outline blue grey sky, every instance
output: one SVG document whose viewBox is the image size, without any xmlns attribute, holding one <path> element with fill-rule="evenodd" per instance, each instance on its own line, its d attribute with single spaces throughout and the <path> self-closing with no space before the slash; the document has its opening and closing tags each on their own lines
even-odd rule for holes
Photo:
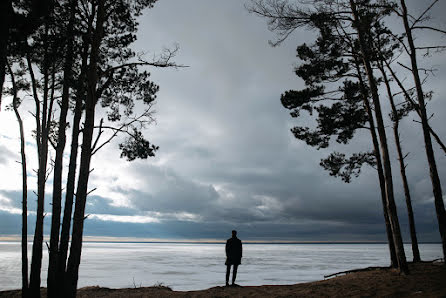
<svg viewBox="0 0 446 298">
<path fill-rule="evenodd" d="M 148 128 L 146 134 L 160 149 L 155 158 L 130 162 L 119 158 L 118 140 L 94 155 L 89 189 L 97 188 L 88 199 L 86 212 L 90 214 L 85 225 L 85 235 L 94 236 L 176 239 L 225 239 L 232 229 L 238 229 L 241 239 L 262 240 L 324 241 L 386 241 L 377 175 L 374 169 L 365 167 L 360 177 L 347 184 L 331 176 L 319 166 L 320 159 L 328 155 L 332 149 L 318 151 L 293 137 L 289 128 L 310 120 L 306 117 L 298 120 L 291 118 L 280 102 L 280 95 L 286 90 L 303 88 L 303 83 L 292 71 L 299 62 L 294 49 L 303 42 L 311 42 L 312 31 L 296 30 L 280 47 L 271 47 L 267 41 L 277 38 L 267 27 L 265 20 L 248 13 L 241 0 L 192 0 L 188 1 L 162 0 L 141 16 L 136 50 L 144 51 L 148 57 L 176 44 L 181 47 L 174 61 L 190 67 L 178 69 L 152 69 L 152 80 L 161 86 L 156 104 L 156 124 Z M 419 239 L 423 241 L 439 241 L 435 211 L 420 127 L 412 113 L 403 121 L 401 134 L 404 150 L 409 153 L 407 170 L 412 194 Z M 2 109 L 0 116 L 0 235 L 20 235 L 21 178 L 20 173 L 18 129 L 13 113 Z M 434 76 L 430 76 L 426 87 L 435 91 L 427 110 L 435 114 L 430 122 L 440 136 L 446 136 L 443 122 L 446 106 L 444 99 L 446 62 L 443 53 L 424 58 L 424 65 L 437 69 Z M 409 241 L 406 212 L 396 157 L 392 155 L 396 197 L 405 241 Z M 350 153 L 372 149 L 368 131 L 358 133 L 348 146 L 335 145 L 333 149 Z M 30 169 L 30 231 L 33 231 L 35 203 L 35 175 Z M 31 141 L 32 118 L 28 117 L 24 122 L 28 131 L 28 156 L 30 164 L 36 166 L 35 148 Z M 446 180 L 446 158 L 435 144 L 441 179 Z M 427 34 L 418 38 L 424 42 L 445 43 L 445 37 Z M 51 187 L 47 186 L 46 210 L 50 213 Z M 445 20 L 438 16 L 432 20 L 445 29 Z M 25 102 L 21 108 L 24 115 L 33 107 Z M 391 138 L 391 125 L 387 117 L 387 133 Z M 45 232 L 49 231 L 49 213 L 45 223 Z M 421 7 L 422 2 L 408 1 Z M 421 8 L 411 7 L 415 13 Z"/>
</svg>

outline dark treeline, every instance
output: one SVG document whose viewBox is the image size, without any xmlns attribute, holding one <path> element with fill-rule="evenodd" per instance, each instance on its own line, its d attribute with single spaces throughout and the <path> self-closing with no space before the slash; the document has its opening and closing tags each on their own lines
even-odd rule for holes
<svg viewBox="0 0 446 298">
<path fill-rule="evenodd" d="M 23 177 L 22 252 L 22 296 L 27 297 L 39 297 L 40 293 L 45 211 L 45 188 L 48 177 L 53 176 L 51 195 L 51 230 L 45 233 L 51 236 L 48 245 L 49 259 L 47 285 L 49 297 L 75 297 L 81 254 L 86 201 L 91 192 L 88 188 L 92 156 L 119 135 L 124 137 L 119 145 L 122 157 L 131 160 L 154 156 L 158 148 L 145 138 L 143 132 L 145 127 L 153 122 L 153 107 L 159 87 L 150 78 L 147 67 L 178 67 L 172 60 L 178 48 L 167 49 L 150 62 L 130 48 L 136 37 L 138 24 L 136 19 L 144 9 L 152 8 L 156 0 L 129 1 L 93 0 L 64 0 L 60 1 L 42 0 L 9 0 L 1 4 L 1 93 L 11 96 L 13 100 L 9 108 L 13 109 L 18 120 L 21 139 L 21 160 Z M 24 127 L 19 110 L 20 104 L 25 100 L 31 100 L 36 104 L 33 113 L 36 125 L 34 131 L 38 158 L 37 179 L 37 208 L 30 269 L 28 274 L 27 229 L 27 176 Z M 64 166 L 64 156 L 69 150 L 69 164 Z M 71 145 L 66 147 L 67 136 L 71 132 Z M 62 185 L 63 177 L 66 177 L 66 185 Z M 97 120 L 98 115 L 106 115 Z"/>
<path fill-rule="evenodd" d="M 286 91 L 281 97 L 281 104 L 290 111 L 292 117 L 299 118 L 302 112 L 308 112 L 316 121 L 316 127 L 298 126 L 291 129 L 295 137 L 318 149 L 329 147 L 333 140 L 341 144 L 349 144 L 358 129 L 366 129 L 370 131 L 372 151 L 354 153 L 348 157 L 343 152 L 333 152 L 326 158 L 321 160 L 320 165 L 330 173 L 348 183 L 360 174 L 362 165 L 369 164 L 377 170 L 390 253 L 391 266 L 396 267 L 403 273 L 409 273 L 404 250 L 394 195 L 393 177 L 390 152 L 396 151 L 406 201 L 414 261 L 420 261 L 415 223 L 406 171 L 405 155 L 400 137 L 399 121 L 413 111 L 418 115 L 428 163 L 444 257 L 446 256 L 446 216 L 432 142 L 432 136 L 446 154 L 445 145 L 429 124 L 425 103 L 433 93 L 424 91 L 418 59 L 420 51 L 440 52 L 444 45 L 432 46 L 416 45 L 413 36 L 416 32 L 431 31 L 443 36 L 446 32 L 429 24 L 429 14 L 439 0 L 435 0 L 426 6 L 420 15 L 414 16 L 409 13 L 405 1 L 370 0 L 316 1 L 252 0 L 247 9 L 251 12 L 267 19 L 269 28 L 278 34 L 278 39 L 271 45 L 276 46 L 285 40 L 299 27 L 318 32 L 312 45 L 302 44 L 297 47 L 297 56 L 301 61 L 294 71 L 305 83 L 305 89 Z M 389 147 L 386 119 L 381 105 L 387 99 L 391 107 L 390 117 L 396 149 Z M 388 21 L 397 19 L 401 27 L 387 27 Z M 407 66 L 398 62 L 404 56 L 409 58 L 411 64 Z M 402 83 L 408 71 L 413 79 L 409 82 Z M 387 96 L 380 95 L 379 88 L 383 88 Z"/>
</svg>

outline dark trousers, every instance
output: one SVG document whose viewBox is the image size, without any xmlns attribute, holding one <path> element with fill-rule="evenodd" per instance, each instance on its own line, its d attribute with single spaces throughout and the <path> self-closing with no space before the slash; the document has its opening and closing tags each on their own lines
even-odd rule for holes
<svg viewBox="0 0 446 298">
<path fill-rule="evenodd" d="M 234 264 L 232 265 L 233 267 L 232 284 L 234 284 L 236 279 L 237 272 L 238 266 L 238 264 Z M 230 273 L 231 264 L 227 264 L 226 277 L 226 283 L 228 286 Z"/>
</svg>

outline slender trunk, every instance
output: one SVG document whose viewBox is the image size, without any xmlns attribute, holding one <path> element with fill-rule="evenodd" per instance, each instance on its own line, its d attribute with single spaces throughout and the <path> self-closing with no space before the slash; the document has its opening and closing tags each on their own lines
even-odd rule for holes
<svg viewBox="0 0 446 298">
<path fill-rule="evenodd" d="M 78 79 L 77 86 L 76 99 L 73 123 L 71 148 L 69 166 L 67 178 L 66 194 L 65 198 L 64 213 L 62 225 L 59 249 L 58 268 L 56 279 L 58 295 L 63 296 L 64 279 L 66 274 L 66 267 L 70 234 L 71 220 L 74 197 L 75 179 L 77 162 L 80 128 L 80 123 L 82 115 L 82 106 L 85 95 L 85 81 L 88 64 L 89 43 L 93 18 L 90 18 L 88 29 L 84 39 L 84 44 L 82 56 L 81 71 Z M 94 16 L 94 11 L 91 15 Z"/>
<path fill-rule="evenodd" d="M 408 20 L 408 14 L 406 5 L 404 0 L 400 0 L 402 11 L 402 17 L 405 29 L 406 36 L 410 51 L 410 56 L 412 72 L 414 79 L 420 112 L 422 126 L 426 152 L 429 168 L 434 197 L 435 205 L 439 227 L 439 230 L 442 241 L 443 251 L 443 258 L 446 259 L 446 214 L 442 194 L 441 184 L 437 169 L 434 152 L 432 145 L 429 129 L 428 120 L 426 110 L 423 90 L 418 70 L 415 45 L 413 40 L 412 33 Z"/>
<path fill-rule="evenodd" d="M 19 124 L 20 140 L 20 147 L 22 171 L 22 229 L 21 246 L 22 268 L 22 297 L 27 297 L 28 287 L 28 267 L 27 244 L 27 175 L 26 162 L 25 143 L 25 139 L 22 119 L 18 110 L 18 105 L 17 88 L 13 72 L 10 66 L 6 63 L 9 72 L 11 76 L 12 85 L 13 89 L 13 107 L 17 120 Z"/>
<path fill-rule="evenodd" d="M 42 257 L 43 235 L 44 209 L 44 205 L 45 187 L 48 145 L 48 138 L 46 129 L 42 131 L 41 154 L 39 158 L 38 181 L 37 203 L 36 224 L 33 243 L 30 282 L 30 294 L 35 297 L 40 297 L 40 276 Z"/>
<path fill-rule="evenodd" d="M 73 224 L 72 239 L 67 268 L 67 274 L 65 282 L 66 297 L 76 297 L 78 274 L 81 257 L 83 230 L 86 200 L 88 194 L 87 190 L 90 171 L 91 150 L 94 125 L 96 98 L 96 91 L 98 79 L 97 68 L 99 57 L 99 50 L 103 35 L 103 25 L 105 18 L 105 9 L 104 4 L 105 0 L 99 0 L 95 31 L 93 36 L 88 74 L 87 87 L 86 112 L 83 135 L 83 139 L 79 174 L 75 208 L 73 219 Z"/>
<path fill-rule="evenodd" d="M 81 255 L 83 230 L 86 200 L 90 166 L 91 156 L 91 152 L 92 132 L 89 127 L 90 125 L 94 125 L 94 104 L 89 103 L 91 99 L 87 98 L 85 122 L 84 125 L 82 149 L 77 191 L 75 207 L 73 218 L 73 223 L 72 238 L 70 250 L 70 255 L 68 259 L 67 269 L 64 284 L 66 293 L 66 297 L 75 297 L 76 293 L 78 277 L 78 273 Z"/>
<path fill-rule="evenodd" d="M 49 122 L 51 111 L 48 109 L 49 93 L 49 70 L 48 43 L 48 39 L 46 36 L 45 45 L 44 63 L 43 70 L 44 84 L 42 113 L 40 139 L 37 143 L 40 143 L 38 176 L 37 195 L 37 201 L 36 224 L 33 242 L 30 281 L 30 295 L 34 297 L 40 297 L 41 270 L 42 258 L 43 234 L 44 212 L 44 200 L 45 194 L 46 174 L 48 151 L 48 144 Z M 45 34 L 48 35 L 48 27 L 47 25 Z M 49 103 L 50 108 L 53 103 Z"/>
<path fill-rule="evenodd" d="M 60 241 L 58 261 L 58 271 L 56 278 L 58 287 L 62 288 L 65 273 L 68 250 L 69 242 L 69 237 L 71 222 L 72 210 L 74 198 L 75 177 L 76 173 L 78 149 L 79 144 L 78 137 L 79 139 L 80 122 L 82 114 L 82 97 L 78 97 L 76 100 L 75 111 L 73 123 L 72 140 L 70 152 L 70 158 L 67 179 L 67 185 L 65 198 L 64 213 L 61 232 Z"/>
<path fill-rule="evenodd" d="M 28 252 L 27 243 L 28 245 L 27 236 L 28 232 L 27 231 L 27 174 L 26 163 L 25 142 L 23 124 L 17 110 L 16 115 L 18 120 L 20 129 L 21 149 L 22 178 L 22 237 L 21 241 L 22 265 L 22 297 L 27 297 L 28 287 L 29 286 L 28 279 Z"/>
<path fill-rule="evenodd" d="M 37 154 L 39 161 L 40 166 L 40 158 L 42 150 L 41 142 L 42 128 L 41 130 L 40 105 L 40 101 L 38 96 L 37 85 L 33 70 L 29 50 L 26 59 L 29 72 L 31 80 L 32 93 L 34 98 L 36 108 L 36 112 L 35 116 L 36 120 L 36 136 Z M 40 288 L 40 268 L 36 268 L 36 263 L 34 260 L 34 267 L 33 264 L 33 259 L 37 258 L 38 248 L 39 244 L 37 244 L 38 238 L 36 239 L 37 231 L 35 231 L 34 235 L 32 251 L 32 255 L 31 276 L 33 271 L 38 270 L 38 272 L 33 274 L 35 276 L 39 273 L 39 278 L 37 288 Z M 32 289 L 30 283 L 28 290 L 28 295 L 33 296 L 40 297 L 40 289 L 36 290 L 36 286 Z M 43 210 L 40 212 L 39 207 L 43 209 L 43 206 L 38 197 L 37 204 L 38 202 L 38 208 L 36 216 L 40 219 L 41 215 L 43 220 Z M 40 259 L 41 255 L 42 243 L 40 243 Z M 37 230 L 37 220 L 36 222 L 36 229 Z M 38 171 L 38 178 L 40 177 Z M 35 254 L 35 248 L 37 251 Z"/>
<path fill-rule="evenodd" d="M 38 95 L 37 86 L 37 82 L 35 78 L 31 60 L 30 53 L 28 52 L 26 57 L 28 70 L 30 75 L 32 92 L 35 103 L 36 108 L 36 112 L 35 116 L 36 120 L 36 138 L 37 152 L 37 156 L 39 159 L 41 148 L 41 131 L 40 110 L 40 100 Z"/>
<path fill-rule="evenodd" d="M 434 132 L 432 128 L 429 124 L 428 128 L 430 133 L 434 138 L 438 144 L 444 152 L 446 155 L 446 148 L 445 144 L 444 144 L 436 133 L 435 130 Z"/>
<path fill-rule="evenodd" d="M 387 139 L 381 109 L 376 83 L 368 56 L 366 44 L 365 45 L 361 24 L 354 0 L 350 0 L 350 4 L 354 20 L 355 26 L 357 31 L 362 58 L 368 79 L 375 111 L 375 115 L 377 123 L 378 134 L 379 138 L 383 165 L 386 190 L 386 195 L 390 220 L 398 262 L 398 267 L 401 273 L 406 274 L 408 273 L 408 268 L 402 239 L 400 229 L 394 197 L 392 176 L 390 159 L 388 150 Z"/>
<path fill-rule="evenodd" d="M 392 232 L 389 216 L 389 213 L 386 200 L 386 188 L 381 157 L 380 150 L 379 142 L 376 133 L 375 125 L 371 107 L 368 98 L 368 94 L 366 90 L 365 84 L 362 78 L 362 74 L 359 66 L 359 62 L 355 61 L 357 71 L 360 85 L 361 92 L 368 117 L 374 152 L 377 164 L 377 170 L 379 181 L 381 195 L 381 199 L 383 208 L 383 213 L 385 221 L 386 231 L 390 255 L 390 259 L 391 263 L 390 267 L 396 268 L 398 264 Z"/>
<path fill-rule="evenodd" d="M 386 187 L 384 174 L 380 152 L 379 142 L 376 134 L 373 117 L 370 105 L 367 98 L 365 98 L 366 108 L 368 115 L 370 127 L 372 138 L 372 142 L 374 146 L 374 151 L 377 162 L 377 171 L 379 180 L 381 196 L 381 200 L 383 208 L 383 213 L 385 222 L 387 239 L 389 248 L 391 262 L 390 267 L 395 268 L 397 267 L 398 263 L 393 236 L 391 225 L 390 221 L 389 212 L 386 200 Z"/>
<path fill-rule="evenodd" d="M 416 233 L 415 223 L 412 205 L 410 192 L 406 174 L 405 166 L 404 161 L 404 156 L 402 152 L 402 148 L 399 136 L 399 120 L 398 114 L 388 79 L 384 69 L 382 65 L 378 65 L 379 68 L 383 76 L 384 81 L 391 106 L 393 117 L 393 129 L 395 141 L 396 146 L 397 150 L 401 176 L 404 190 L 409 222 L 411 241 L 413 256 L 413 262 L 419 262 L 421 261 L 417 238 Z"/>
<path fill-rule="evenodd" d="M 73 43 L 74 37 L 73 30 L 75 18 L 75 13 L 76 1 L 72 0 L 70 4 L 70 19 L 67 31 L 67 37 L 66 54 L 64 66 L 64 79 L 61 103 L 59 123 L 58 136 L 54 166 L 53 190 L 52 211 L 52 218 L 50 239 L 49 254 L 48 276 L 47 281 L 48 297 L 57 297 L 57 285 L 56 280 L 58 264 L 58 255 L 61 209 L 62 185 L 63 163 L 63 156 L 66 140 L 66 122 L 69 105 L 69 94 L 72 77 L 73 55 Z"/>
<path fill-rule="evenodd" d="M 421 113 L 421 111 L 419 105 L 415 103 L 415 102 L 411 97 L 404 86 L 403 85 L 401 81 L 395 73 L 389 63 L 385 59 L 384 61 L 385 63 L 387 68 L 390 72 L 393 78 L 403 93 L 406 100 L 407 101 L 415 108 L 415 110 L 421 119 L 422 118 Z M 434 138 L 438 144 L 444 152 L 446 155 L 446 146 L 441 140 L 437 133 L 433 130 L 431 126 L 427 122 L 429 132 Z"/>
</svg>

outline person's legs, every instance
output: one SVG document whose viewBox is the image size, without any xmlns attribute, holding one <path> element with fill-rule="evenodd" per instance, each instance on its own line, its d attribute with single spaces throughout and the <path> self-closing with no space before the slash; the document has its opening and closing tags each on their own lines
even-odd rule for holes
<svg viewBox="0 0 446 298">
<path fill-rule="evenodd" d="M 236 284 L 235 283 L 236 278 L 237 274 L 238 265 L 236 264 L 234 264 L 233 267 L 233 272 L 232 281 L 232 285 Z"/>
<path fill-rule="evenodd" d="M 229 284 L 229 278 L 231 265 L 229 264 L 227 264 L 226 277 L 226 286 L 230 285 Z"/>
</svg>

